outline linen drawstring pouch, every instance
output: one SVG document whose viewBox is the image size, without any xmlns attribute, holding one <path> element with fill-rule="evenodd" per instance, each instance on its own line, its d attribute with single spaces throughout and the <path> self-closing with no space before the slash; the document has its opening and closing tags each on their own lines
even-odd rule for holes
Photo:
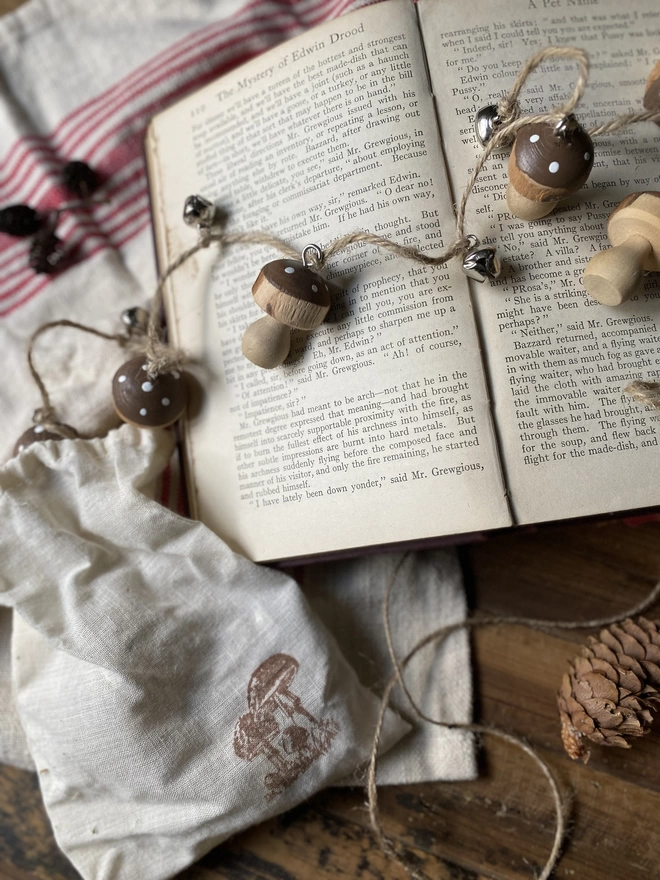
<svg viewBox="0 0 660 880">
<path fill-rule="evenodd" d="M 180 517 L 142 493 L 171 457 L 172 441 L 167 431 L 143 432 L 126 424 L 103 439 L 35 443 L 0 469 L 1 556 L 0 603 L 13 608 L 12 659 L 16 702 L 57 841 L 83 877 L 93 880 L 157 880 L 174 875 L 230 835 L 296 805 L 324 786 L 351 776 L 370 754 L 379 700 L 360 684 L 330 635 L 309 608 L 297 584 L 285 574 L 255 565 L 234 553 L 203 524 Z M 388 749 L 409 727 L 390 711 L 383 746 Z"/>
</svg>

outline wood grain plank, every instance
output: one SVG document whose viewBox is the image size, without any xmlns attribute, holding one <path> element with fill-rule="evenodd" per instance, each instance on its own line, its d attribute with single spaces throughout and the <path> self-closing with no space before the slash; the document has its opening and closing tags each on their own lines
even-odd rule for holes
<svg viewBox="0 0 660 880">
<path fill-rule="evenodd" d="M 0 15 L 2 15 L 12 11 L 19 6 L 25 1 L 23 0 L 0 0 Z"/>
</svg>

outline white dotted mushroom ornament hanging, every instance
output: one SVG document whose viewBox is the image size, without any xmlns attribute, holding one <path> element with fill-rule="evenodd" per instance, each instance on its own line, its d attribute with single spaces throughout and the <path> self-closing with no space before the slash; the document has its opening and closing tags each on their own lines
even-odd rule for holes
<svg viewBox="0 0 660 880">
<path fill-rule="evenodd" d="M 173 369 L 160 374 L 150 375 L 147 359 L 143 356 L 138 356 L 123 364 L 115 373 L 112 384 L 112 394 L 114 407 L 121 420 L 142 428 L 159 428 L 168 427 L 181 417 L 186 407 L 187 397 L 185 380 L 181 371 Z"/>
<path fill-rule="evenodd" d="M 291 341 L 291 329 L 313 330 L 323 322 L 331 306 L 331 285 L 309 267 L 307 253 L 312 251 L 320 262 L 323 252 L 315 245 L 309 245 L 303 249 L 301 262 L 287 259 L 275 260 L 264 265 L 252 288 L 253 299 L 266 314 L 248 327 L 243 336 L 242 343 L 243 354 L 254 364 L 266 369 L 271 369 L 283 363 L 289 353 Z"/>
<path fill-rule="evenodd" d="M 586 183 L 593 165 L 593 143 L 588 133 L 578 122 L 573 114 L 569 114 L 556 125 L 547 122 L 531 123 L 520 128 L 515 140 L 508 167 L 509 183 L 507 191 L 507 203 L 512 214 L 524 220 L 538 219 L 550 213 L 558 202 L 576 192 Z"/>
</svg>

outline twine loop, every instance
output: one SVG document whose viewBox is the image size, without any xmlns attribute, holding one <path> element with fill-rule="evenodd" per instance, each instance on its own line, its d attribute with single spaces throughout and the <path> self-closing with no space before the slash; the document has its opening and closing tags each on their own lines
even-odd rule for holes
<svg viewBox="0 0 660 880">
<path fill-rule="evenodd" d="M 51 405 L 46 405 L 36 409 L 33 414 L 32 420 L 35 425 L 41 425 L 45 426 L 49 423 L 53 423 L 55 420 L 55 408 Z"/>
<path fill-rule="evenodd" d="M 632 396 L 635 401 L 645 406 L 660 409 L 660 383 L 637 380 L 624 388 L 624 391 Z"/>
</svg>

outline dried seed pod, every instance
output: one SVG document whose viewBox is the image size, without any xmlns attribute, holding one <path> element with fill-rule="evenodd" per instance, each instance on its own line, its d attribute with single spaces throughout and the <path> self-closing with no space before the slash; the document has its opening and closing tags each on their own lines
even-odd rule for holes
<svg viewBox="0 0 660 880">
<path fill-rule="evenodd" d="M 99 179 L 97 173 L 86 163 L 82 161 L 74 160 L 65 164 L 62 170 L 61 175 L 62 182 L 65 188 L 80 198 L 85 199 L 91 195 L 99 186 Z"/>
<path fill-rule="evenodd" d="M 152 377 L 148 375 L 146 358 L 142 355 L 134 358 L 122 365 L 113 376 L 112 391 L 114 408 L 122 420 L 143 428 L 158 428 L 170 426 L 181 417 L 187 404 L 187 387 L 182 371 L 175 370 Z"/>
<path fill-rule="evenodd" d="M 64 243 L 51 228 L 46 228 L 34 236 L 29 250 L 28 259 L 29 266 L 38 274 L 52 274 L 57 270 L 64 259 Z"/>
<path fill-rule="evenodd" d="M 643 106 L 647 111 L 656 112 L 660 111 L 660 61 L 657 61 L 651 71 L 646 84 L 643 100 Z"/>
<path fill-rule="evenodd" d="M 558 201 L 569 196 L 581 188 L 587 180 L 593 165 L 593 145 L 589 133 L 570 115 L 560 126 L 549 123 L 535 123 L 524 126 L 518 131 L 508 165 L 509 183 L 507 191 L 507 201 L 510 211 L 516 216 L 526 220 L 538 219 L 551 212 Z"/>
<path fill-rule="evenodd" d="M 267 314 L 268 319 L 261 319 L 247 328 L 243 337 L 242 350 L 246 357 L 258 366 L 267 369 L 275 368 L 285 360 L 290 348 L 290 328 L 312 330 L 322 323 L 329 310 L 331 302 L 330 286 L 322 277 L 300 262 L 286 259 L 269 262 L 263 267 L 252 289 L 254 300 Z"/>
<path fill-rule="evenodd" d="M 17 204 L 8 206 L 0 210 L 0 232 L 17 237 L 27 237 L 36 234 L 41 227 L 43 216 L 30 206 L 23 204 Z"/>
<path fill-rule="evenodd" d="M 26 448 L 34 443 L 49 440 L 54 440 L 71 439 L 78 436 L 76 430 L 67 424 L 50 423 L 47 428 L 43 425 L 34 425 L 23 433 L 16 442 L 12 455 L 16 456 Z"/>
<path fill-rule="evenodd" d="M 660 267 L 660 192 L 631 193 L 615 208 L 608 219 L 607 232 L 613 247 L 599 252 L 589 261 L 583 275 L 582 282 L 589 295 L 605 305 L 614 306 L 619 305 L 641 288 L 644 271 L 658 271 Z"/>
</svg>

